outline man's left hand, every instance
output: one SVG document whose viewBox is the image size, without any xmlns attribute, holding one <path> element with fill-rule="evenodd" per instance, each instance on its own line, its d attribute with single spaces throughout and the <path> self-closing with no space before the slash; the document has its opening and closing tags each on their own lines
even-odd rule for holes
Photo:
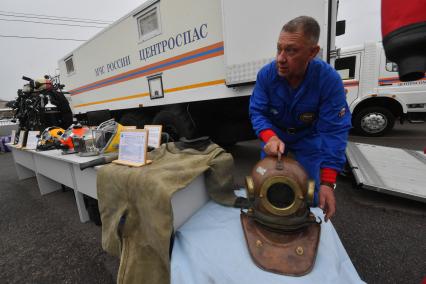
<svg viewBox="0 0 426 284">
<path fill-rule="evenodd" d="M 330 187 L 326 185 L 320 185 L 319 196 L 319 206 L 323 211 L 325 215 L 325 222 L 326 222 L 332 217 L 333 217 L 336 211 L 336 203 L 333 189 Z"/>
</svg>

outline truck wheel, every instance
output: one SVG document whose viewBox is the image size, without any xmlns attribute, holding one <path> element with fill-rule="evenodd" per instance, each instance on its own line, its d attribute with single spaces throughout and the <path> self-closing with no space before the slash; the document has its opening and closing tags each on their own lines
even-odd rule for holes
<svg viewBox="0 0 426 284">
<path fill-rule="evenodd" d="M 180 137 L 193 138 L 194 134 L 194 128 L 192 122 L 190 118 L 187 114 L 181 112 L 177 113 L 167 110 L 160 111 L 154 118 L 152 123 L 155 125 L 163 125 L 163 131 L 169 134 L 173 141 L 178 141 Z"/>
<path fill-rule="evenodd" d="M 140 113 L 132 112 L 128 112 L 130 113 L 126 113 L 120 118 L 119 123 L 124 126 L 135 126 L 139 129 L 141 129 L 143 128 L 145 124 L 149 124 L 150 123 L 150 119 L 146 117 L 145 117 Z"/>
<path fill-rule="evenodd" d="M 360 111 L 355 115 L 354 120 L 354 127 L 357 133 L 364 136 L 376 137 L 381 136 L 385 134 L 391 130 L 394 126 L 395 121 L 395 117 L 390 111 L 385 108 L 381 107 L 369 107 Z"/>
</svg>

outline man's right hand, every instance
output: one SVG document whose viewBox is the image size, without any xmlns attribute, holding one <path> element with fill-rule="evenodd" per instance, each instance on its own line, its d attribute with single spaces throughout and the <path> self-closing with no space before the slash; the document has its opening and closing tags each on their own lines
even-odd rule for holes
<svg viewBox="0 0 426 284">
<path fill-rule="evenodd" d="M 265 145 L 264 147 L 264 151 L 267 155 L 272 156 L 277 156 L 279 151 L 282 155 L 283 154 L 285 149 L 285 145 L 283 141 L 282 141 L 276 136 L 272 136 Z"/>
</svg>

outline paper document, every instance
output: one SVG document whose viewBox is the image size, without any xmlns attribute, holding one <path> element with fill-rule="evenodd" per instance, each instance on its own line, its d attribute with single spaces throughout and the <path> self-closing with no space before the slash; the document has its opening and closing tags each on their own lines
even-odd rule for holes
<svg viewBox="0 0 426 284">
<path fill-rule="evenodd" d="M 123 161 L 127 161 L 137 163 L 141 163 L 146 164 L 147 137 L 147 131 L 143 130 L 125 130 L 121 132 L 120 136 L 119 151 L 119 155 L 118 160 Z"/>
</svg>

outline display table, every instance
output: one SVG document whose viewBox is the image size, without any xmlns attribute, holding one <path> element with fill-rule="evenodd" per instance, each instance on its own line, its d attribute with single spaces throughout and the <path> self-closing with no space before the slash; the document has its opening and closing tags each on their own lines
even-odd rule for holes
<svg viewBox="0 0 426 284">
<path fill-rule="evenodd" d="M 35 176 L 35 165 L 33 156 L 35 151 L 31 151 L 31 150 L 26 151 L 16 147 L 16 145 L 11 144 L 7 144 L 7 145 L 11 150 L 15 164 L 15 166 L 18 177 L 19 180 L 23 180 Z"/>
<path fill-rule="evenodd" d="M 34 153 L 34 159 L 36 164 L 38 185 L 42 194 L 45 192 L 52 192 L 61 188 L 61 184 L 73 189 L 80 219 L 81 222 L 85 222 L 89 221 L 89 216 L 84 203 L 83 194 L 87 194 L 86 184 L 77 181 L 76 176 L 76 168 L 80 173 L 79 164 L 93 160 L 99 157 L 81 157 L 75 154 L 62 155 L 61 150 L 52 150 L 48 151 L 40 151 Z M 90 188 L 90 192 L 96 192 L 96 174 L 90 177 L 95 181 L 91 183 L 94 188 Z"/>
<path fill-rule="evenodd" d="M 85 222 L 89 221 L 89 216 L 85 206 L 82 192 L 79 191 L 75 177 L 74 170 L 74 166 L 90 160 L 96 159 L 96 157 L 80 157 L 74 154 L 68 155 L 62 155 L 60 150 L 41 151 L 29 150 L 16 147 L 16 145 L 8 144 L 12 151 L 16 169 L 19 179 L 23 179 L 36 176 L 40 194 L 43 195 L 62 189 L 62 184 L 74 190 L 75 197 L 79 215 L 81 222 Z M 95 185 L 94 191 L 96 191 L 96 175 L 94 175 Z"/>
<path fill-rule="evenodd" d="M 97 170 L 102 166 L 80 170 L 80 164 L 99 158 L 99 156 L 85 157 L 81 157 L 75 154 L 62 155 L 61 150 L 38 151 L 21 149 L 12 144 L 8 144 L 12 150 L 15 165 L 19 179 L 23 179 L 36 176 L 38 185 L 41 195 L 47 194 L 59 190 L 64 185 L 74 190 L 77 207 L 81 223 L 89 221 L 89 216 L 84 203 L 83 194 L 87 195 L 97 200 L 96 177 Z M 174 220 L 174 228 L 180 227 L 190 216 L 207 202 L 209 198 L 205 189 L 204 176 L 201 175 L 185 188 L 174 194 L 171 201 L 173 210 Z"/>
</svg>

